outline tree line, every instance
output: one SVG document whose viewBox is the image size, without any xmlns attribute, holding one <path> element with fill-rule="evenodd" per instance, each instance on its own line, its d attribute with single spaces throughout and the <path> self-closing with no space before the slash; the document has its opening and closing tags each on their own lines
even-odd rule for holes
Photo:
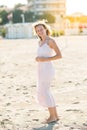
<svg viewBox="0 0 87 130">
<path fill-rule="evenodd" d="M 24 20 L 26 23 L 29 22 L 34 22 L 35 21 L 44 19 L 48 21 L 48 23 L 55 23 L 55 16 L 54 16 L 51 14 L 47 12 L 41 15 L 39 15 L 35 13 L 28 10 L 26 11 L 20 10 L 22 9 L 18 8 L 24 5 L 19 4 L 15 5 L 16 6 L 12 9 L 14 10 L 9 11 L 9 12 L 5 10 L 0 10 L 0 25 L 3 25 L 9 23 L 11 21 L 13 23 L 22 23 L 23 22 L 22 19 L 23 21 L 22 16 L 23 14 Z"/>
</svg>

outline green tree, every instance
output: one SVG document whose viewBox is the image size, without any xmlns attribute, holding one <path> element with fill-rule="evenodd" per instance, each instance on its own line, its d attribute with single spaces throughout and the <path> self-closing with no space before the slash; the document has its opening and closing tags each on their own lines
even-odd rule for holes
<svg viewBox="0 0 87 130">
<path fill-rule="evenodd" d="M 22 21 L 22 17 L 21 16 L 23 13 L 23 11 L 18 9 L 14 9 L 13 12 L 13 23 L 21 23 Z"/>
<path fill-rule="evenodd" d="M 7 17 L 8 13 L 4 10 L 1 10 L 0 12 L 0 16 L 1 20 L 0 25 L 3 25 L 7 23 L 8 22 L 8 18 Z"/>
<path fill-rule="evenodd" d="M 24 14 L 25 18 L 25 22 L 33 22 L 35 17 L 34 18 L 34 13 L 29 11 L 26 11 Z"/>
<path fill-rule="evenodd" d="M 24 4 L 19 3 L 15 5 L 14 8 L 14 9 L 18 9 L 20 7 L 24 6 Z"/>
<path fill-rule="evenodd" d="M 36 15 L 36 19 L 39 20 L 43 20 L 44 19 L 48 21 L 48 23 L 55 23 L 56 18 L 54 18 L 56 17 L 49 13 L 45 13 L 41 15 Z"/>
</svg>

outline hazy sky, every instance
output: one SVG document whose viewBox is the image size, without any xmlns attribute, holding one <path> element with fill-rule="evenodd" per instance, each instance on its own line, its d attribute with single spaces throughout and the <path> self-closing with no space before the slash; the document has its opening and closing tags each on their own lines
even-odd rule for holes
<svg viewBox="0 0 87 130">
<path fill-rule="evenodd" d="M 87 0 L 66 0 L 67 2 L 66 6 L 67 4 L 67 9 L 66 13 L 68 14 L 72 14 L 76 12 L 81 12 L 87 15 Z M 7 5 L 9 7 L 13 7 L 15 4 L 20 3 L 27 4 L 27 0 L 0 0 L 0 5 Z"/>
<path fill-rule="evenodd" d="M 81 12 L 87 15 L 87 0 L 66 0 L 67 2 L 66 7 L 67 5 L 67 14 L 71 14 L 77 12 Z"/>
</svg>

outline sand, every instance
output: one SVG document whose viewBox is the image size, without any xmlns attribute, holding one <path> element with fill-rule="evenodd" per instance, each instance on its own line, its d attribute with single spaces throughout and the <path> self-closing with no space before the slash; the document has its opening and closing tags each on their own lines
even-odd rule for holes
<svg viewBox="0 0 87 130">
<path fill-rule="evenodd" d="M 35 60 L 37 49 L 37 44 L 38 40 L 36 39 L 20 39 L 15 40 L 15 39 L 11 40 L 5 39 L 0 39 L 0 130 L 87 130 L 87 36 L 67 36 L 63 37 L 54 38 L 57 43 L 62 53 L 63 58 L 59 60 L 53 62 L 56 71 L 54 80 L 53 80 L 51 89 L 56 102 L 57 108 L 58 113 L 60 117 L 60 119 L 58 122 L 50 124 L 44 124 L 42 123 L 47 116 L 48 118 L 48 113 L 47 108 L 44 108 L 39 105 L 36 101 L 36 91 L 37 69 L 37 64 Z"/>
</svg>

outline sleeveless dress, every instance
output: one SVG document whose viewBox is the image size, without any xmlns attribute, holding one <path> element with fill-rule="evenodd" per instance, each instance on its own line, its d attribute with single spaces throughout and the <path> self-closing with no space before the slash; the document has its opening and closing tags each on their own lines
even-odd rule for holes
<svg viewBox="0 0 87 130">
<path fill-rule="evenodd" d="M 54 76 L 54 69 L 51 61 L 46 61 L 48 62 L 38 62 L 38 73 L 37 88 L 37 99 L 40 105 L 44 106 L 45 107 L 54 107 L 55 105 L 55 103 L 52 95 L 50 91 L 51 82 Z M 51 49 L 47 43 L 44 43 L 44 44 L 40 46 L 40 44 L 38 48 L 38 54 L 36 54 L 40 57 L 51 57 L 52 55 L 53 50 Z"/>
</svg>

